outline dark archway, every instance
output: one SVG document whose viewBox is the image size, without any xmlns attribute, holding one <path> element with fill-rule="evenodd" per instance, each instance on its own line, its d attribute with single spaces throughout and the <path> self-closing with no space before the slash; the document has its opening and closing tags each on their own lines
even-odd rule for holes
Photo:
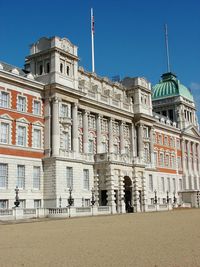
<svg viewBox="0 0 200 267">
<path fill-rule="evenodd" d="M 132 199 L 132 182 L 129 176 L 125 176 L 124 179 L 125 195 L 124 193 L 125 206 L 126 212 L 133 212 Z"/>
</svg>

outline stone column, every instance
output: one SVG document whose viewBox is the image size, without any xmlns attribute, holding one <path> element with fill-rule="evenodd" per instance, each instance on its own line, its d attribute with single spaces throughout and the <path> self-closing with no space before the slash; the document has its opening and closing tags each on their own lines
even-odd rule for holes
<svg viewBox="0 0 200 267">
<path fill-rule="evenodd" d="M 109 153 L 113 153 L 113 125 L 112 127 L 113 120 L 114 119 L 110 118 L 109 123 L 109 128 L 108 126 L 109 132 Z"/>
<path fill-rule="evenodd" d="M 186 167 L 185 152 L 185 147 L 186 141 L 184 140 L 182 140 L 181 143 L 182 159 L 183 176 L 183 189 L 187 189 L 189 188 L 188 183 L 187 174 Z"/>
<path fill-rule="evenodd" d="M 147 209 L 147 189 L 148 191 L 146 183 L 146 179 L 143 173 L 142 180 L 142 202 L 143 212 L 147 211 L 148 207 Z"/>
<path fill-rule="evenodd" d="M 75 104 L 72 107 L 72 124 L 73 122 L 72 127 L 72 137 L 73 151 L 76 153 L 78 153 L 78 108 L 77 103 L 73 103 Z"/>
<path fill-rule="evenodd" d="M 99 177 L 98 173 L 94 175 L 94 187 L 95 201 L 95 205 L 98 206 L 99 206 Z"/>
<path fill-rule="evenodd" d="M 193 175 L 191 165 L 191 152 L 190 154 L 191 148 L 191 142 L 189 141 L 187 141 L 187 149 L 188 165 L 188 179 L 189 189 L 193 189 Z"/>
<path fill-rule="evenodd" d="M 59 156 L 60 142 L 60 133 L 59 116 L 59 102 L 57 97 L 56 96 L 53 100 L 52 104 L 53 106 L 52 124 L 52 156 Z"/>
<path fill-rule="evenodd" d="M 140 208 L 139 195 L 138 187 L 139 179 L 136 175 L 134 175 L 133 182 L 132 198 L 134 203 L 131 204 L 134 206 L 134 212 L 141 212 Z"/>
<path fill-rule="evenodd" d="M 193 160 L 193 164 L 192 169 L 194 174 L 196 175 L 197 174 L 196 161 L 196 149 L 195 148 L 196 146 L 194 142 L 192 144 L 192 148 Z"/>
<path fill-rule="evenodd" d="M 120 209 L 120 213 L 124 213 L 126 212 L 125 207 L 125 203 L 124 194 L 125 196 L 124 189 L 125 189 L 124 186 L 124 175 L 123 177 L 122 173 L 120 169 L 119 180 L 119 197 Z"/>
<path fill-rule="evenodd" d="M 51 100 L 50 98 L 48 99 L 49 98 L 45 99 L 44 114 L 45 119 L 44 136 L 44 143 L 45 155 L 46 155 L 50 156 L 51 150 Z"/>
<path fill-rule="evenodd" d="M 108 175 L 107 176 L 106 182 L 107 192 L 107 196 L 108 206 L 110 206 L 111 210 L 112 215 L 113 214 L 116 213 L 116 207 L 115 198 L 114 183 L 114 176 L 110 174 Z"/>
<path fill-rule="evenodd" d="M 150 152 L 151 160 L 151 164 L 154 164 L 154 138 L 153 137 L 154 133 L 154 129 L 152 126 L 150 129 Z"/>
<path fill-rule="evenodd" d="M 131 141 L 130 139 L 131 147 L 131 157 L 132 155 L 134 159 L 137 155 L 137 145 L 136 136 L 136 132 L 133 122 L 131 125 L 130 132 L 131 130 L 130 135 L 130 137 Z"/>
<path fill-rule="evenodd" d="M 120 127 L 119 131 L 120 135 L 120 154 L 124 154 L 125 152 L 125 148 L 124 133 L 124 124 L 122 120 L 120 123 Z"/>
<path fill-rule="evenodd" d="M 83 118 L 83 152 L 87 154 L 88 152 L 88 133 L 89 135 L 88 128 L 88 116 L 89 112 L 88 111 L 84 111 Z"/>
<path fill-rule="evenodd" d="M 143 156 L 144 151 L 143 136 L 143 125 L 140 124 L 139 126 L 138 133 L 138 137 L 137 135 L 138 141 L 138 143 L 139 157 L 142 162 L 144 155 Z"/>
<path fill-rule="evenodd" d="M 97 130 L 96 128 L 97 136 L 97 155 L 99 152 L 100 154 L 102 150 L 101 149 L 101 117 L 99 113 L 97 116 L 96 123 Z"/>
</svg>

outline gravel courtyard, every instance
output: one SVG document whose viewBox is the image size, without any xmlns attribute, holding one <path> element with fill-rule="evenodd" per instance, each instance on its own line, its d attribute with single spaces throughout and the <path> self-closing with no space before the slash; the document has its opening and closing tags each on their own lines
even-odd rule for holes
<svg viewBox="0 0 200 267">
<path fill-rule="evenodd" d="M 117 267 L 135 266 L 146 267 L 185 267 L 200 266 L 200 210 L 190 209 L 192 210 L 182 210 L 167 212 L 133 214 L 82 218 L 76 218 L 61 220 L 47 220 L 39 222 L 12 224 L 0 224 L 0 267 L 8 266 L 11 267 L 16 266 L 57 267 L 61 266 L 70 267 L 92 267 L 96 266 Z"/>
</svg>

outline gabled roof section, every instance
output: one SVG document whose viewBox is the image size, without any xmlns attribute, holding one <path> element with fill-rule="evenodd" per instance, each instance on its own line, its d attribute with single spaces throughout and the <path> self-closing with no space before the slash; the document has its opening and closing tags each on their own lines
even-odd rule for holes
<svg viewBox="0 0 200 267">
<path fill-rule="evenodd" d="M 200 133 L 196 127 L 192 125 L 189 126 L 182 131 L 182 135 L 188 135 L 192 136 L 196 138 L 200 138 Z"/>
<path fill-rule="evenodd" d="M 17 67 L 10 64 L 8 64 L 4 62 L 0 61 L 0 65 L 1 64 L 3 68 L 2 70 L 16 74 L 15 72 L 18 71 L 19 74 L 17 75 L 21 76 L 26 77 L 29 72 L 20 68 Z"/>
</svg>

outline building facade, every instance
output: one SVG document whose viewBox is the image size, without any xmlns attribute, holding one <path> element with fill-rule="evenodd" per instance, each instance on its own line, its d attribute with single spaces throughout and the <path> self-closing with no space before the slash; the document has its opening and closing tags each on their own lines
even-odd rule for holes
<svg viewBox="0 0 200 267">
<path fill-rule="evenodd" d="M 144 77 L 126 78 L 121 82 L 112 82 L 107 78 L 103 78 L 89 72 L 78 66 L 78 48 L 65 38 L 54 37 L 50 38 L 42 38 L 31 46 L 30 55 L 26 58 L 24 71 L 1 61 L 0 66 L 0 208 L 12 208 L 15 196 L 15 187 L 18 186 L 21 206 L 28 208 L 39 207 L 50 208 L 68 206 L 69 191 L 71 187 L 75 207 L 91 206 L 91 190 L 94 189 L 95 205 L 102 206 L 108 205 L 113 213 L 123 213 L 127 211 L 141 212 L 151 210 L 153 205 L 160 207 L 167 204 L 197 206 L 197 195 L 200 185 L 200 138 L 195 106 L 193 97 L 189 90 L 178 81 L 176 76 L 172 73 L 163 74 L 161 82 L 153 87 Z"/>
</svg>

